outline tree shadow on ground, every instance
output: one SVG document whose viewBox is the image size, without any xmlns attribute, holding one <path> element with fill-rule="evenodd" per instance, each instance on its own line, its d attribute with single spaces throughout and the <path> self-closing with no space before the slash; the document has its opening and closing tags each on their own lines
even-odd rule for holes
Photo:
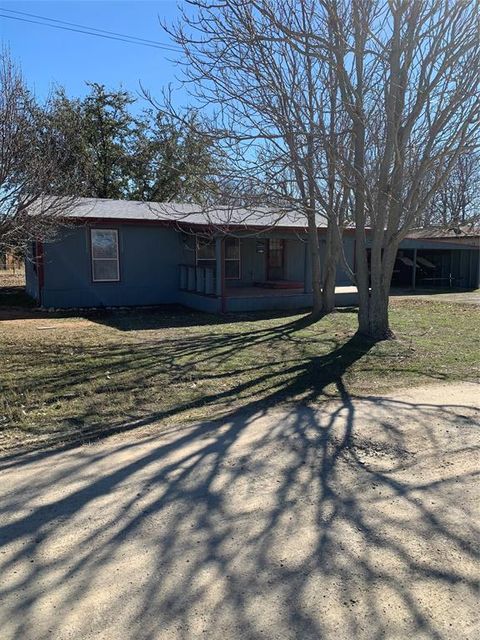
<svg viewBox="0 0 480 640">
<path fill-rule="evenodd" d="M 177 332 L 178 327 L 162 314 L 130 318 L 115 314 L 109 321 L 114 329 L 121 329 L 124 322 L 138 329 L 129 340 L 95 339 L 91 345 L 71 340 L 50 350 L 45 358 L 45 346 L 39 344 L 37 354 L 32 344 L 31 359 L 25 359 L 22 345 L 8 349 L 10 360 L 15 363 L 15 377 L 18 397 L 34 399 L 32 409 L 36 410 L 35 397 L 46 406 L 60 404 L 62 422 L 52 420 L 41 429 L 34 423 L 30 434 L 28 423 L 17 427 L 26 433 L 24 451 L 56 446 L 65 448 L 93 440 L 118 431 L 129 431 L 158 423 L 191 421 L 195 413 L 222 416 L 239 410 L 247 414 L 286 402 L 309 404 L 339 395 L 339 388 L 345 394 L 345 386 L 352 367 L 368 355 L 375 343 L 356 335 L 350 338 L 344 330 L 322 330 L 322 320 L 318 323 L 308 314 L 290 319 L 279 316 L 277 322 L 257 325 L 251 322 L 237 326 L 223 319 L 209 331 L 198 331 L 203 315 L 189 314 L 191 325 L 183 318 L 174 318 L 181 328 L 191 326 L 193 331 Z M 375 357 L 366 360 L 364 377 L 375 371 L 385 357 L 392 357 L 376 351 Z M 446 376 L 440 372 L 409 369 L 402 363 L 402 372 L 441 380 Z M 148 333 L 151 328 L 173 328 L 172 333 Z M 31 360 L 39 363 L 38 374 Z M 9 430 L 9 423 L 2 428 Z"/>
<path fill-rule="evenodd" d="M 273 310 L 231 313 L 219 315 L 200 312 L 178 304 L 167 304 L 141 307 L 133 307 L 77 309 L 45 309 L 37 306 L 36 302 L 25 293 L 24 288 L 16 287 L 7 289 L 0 287 L 0 322 L 6 320 L 76 318 L 80 317 L 122 331 L 130 331 L 185 327 L 239 323 L 251 320 L 259 320 L 289 317 L 307 313 L 307 309 L 286 310 Z M 351 308 L 341 308 L 338 312 L 351 312 Z"/>
<path fill-rule="evenodd" d="M 204 424 L 158 439 L 72 453 L 64 460 L 39 460 L 24 469 L 26 475 L 2 507 L 12 509 L 10 522 L 1 526 L 4 618 L 13 638 L 63 637 L 67 625 L 81 638 L 91 633 L 108 637 L 154 638 L 163 637 L 196 638 L 204 631 L 208 637 L 281 637 L 330 638 L 447 637 L 449 612 L 440 620 L 432 614 L 432 598 L 454 603 L 468 616 L 476 596 L 476 583 L 472 569 L 477 556 L 473 543 L 477 530 L 461 493 L 472 487 L 469 475 L 440 478 L 427 474 L 433 462 L 439 465 L 443 441 L 423 456 L 411 454 L 401 428 L 387 422 L 372 432 L 356 434 L 355 404 L 346 399 L 332 411 L 318 414 L 305 406 L 261 427 L 268 415 L 234 416 L 218 425 Z M 419 414 L 426 427 L 437 414 L 438 408 L 385 401 L 379 406 L 387 418 L 394 411 L 402 418 Z M 465 407 L 441 407 L 453 420 L 466 413 Z M 371 401 L 373 412 L 383 401 Z"/>
<path fill-rule="evenodd" d="M 477 529 L 472 499 L 467 500 L 477 469 L 454 465 L 465 450 L 473 457 L 479 446 L 470 407 L 411 403 L 379 398 L 351 399 L 344 383 L 345 372 L 373 346 L 356 335 L 327 354 L 290 365 L 285 378 L 260 372 L 269 393 L 216 420 L 187 427 L 169 427 L 149 438 L 117 440 L 66 452 L 55 451 L 5 462 L 0 467 L 3 477 L 0 516 L 0 561 L 3 637 L 41 640 L 66 636 L 145 639 L 168 638 L 298 638 L 307 639 L 424 637 L 449 638 L 452 606 L 467 624 L 473 624 L 476 596 Z M 202 357 L 209 357 L 209 349 L 240 349 L 242 336 L 211 336 L 209 345 L 202 344 Z M 248 394 L 252 383 L 213 393 L 202 401 L 213 406 L 226 395 Z M 319 410 L 309 405 L 334 384 L 340 400 Z M 127 430 L 146 425 L 166 417 L 163 411 L 122 426 Z M 294 340 L 301 319 L 288 326 L 278 339 Z M 247 339 L 260 345 L 268 330 L 259 330 Z M 300 394 L 303 404 L 287 405 Z M 138 367 L 139 382 L 149 373 Z M 279 413 L 278 402 L 288 403 Z M 448 429 L 438 427 L 448 419 Z"/>
<path fill-rule="evenodd" d="M 40 377 L 32 374 L 30 361 L 16 367 L 16 377 L 24 398 L 34 393 L 52 403 L 66 401 L 82 392 L 85 382 L 95 386 L 95 397 L 79 409 L 69 428 L 64 425 L 46 430 L 45 437 L 26 445 L 27 450 L 62 442 L 64 448 L 118 431 L 127 431 L 181 416 L 187 411 L 212 407 L 213 413 L 222 414 L 240 408 L 247 414 L 301 398 L 302 403 L 314 402 L 324 395 L 326 387 L 340 380 L 354 363 L 368 353 L 374 343 L 355 335 L 344 342 L 329 333 L 311 337 L 310 342 L 319 344 L 323 355 L 313 356 L 303 353 L 305 342 L 296 333 L 317 322 L 308 314 L 277 325 L 236 331 L 175 335 L 167 340 L 143 339 L 133 344 L 119 343 L 78 347 L 78 354 L 70 347 L 49 354 L 49 370 L 42 369 Z M 177 384 L 204 385 L 206 393 L 196 393 L 191 400 L 182 398 L 177 402 L 166 402 L 167 408 L 148 410 L 148 394 L 159 385 L 167 370 L 169 391 Z M 118 411 L 116 404 L 110 399 L 105 403 L 114 416 L 110 419 L 102 404 L 102 393 L 109 394 L 112 387 L 116 395 L 135 393 L 143 399 L 130 414 Z M 257 362 L 251 355 L 261 348 L 279 352 L 278 360 L 259 357 Z M 284 343 L 294 347 L 294 357 L 284 358 L 281 350 Z M 221 367 L 232 358 L 239 360 L 225 370 Z M 250 355 L 244 364 L 240 355 L 248 351 Z M 225 377 L 234 382 L 224 386 Z M 21 358 L 12 357 L 16 363 Z"/>
</svg>

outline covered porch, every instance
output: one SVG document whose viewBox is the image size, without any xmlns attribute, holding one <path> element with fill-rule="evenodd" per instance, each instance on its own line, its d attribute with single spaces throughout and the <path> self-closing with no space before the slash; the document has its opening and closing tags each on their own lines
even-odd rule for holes
<svg viewBox="0 0 480 640">
<path fill-rule="evenodd" d="M 220 236 L 211 239 L 195 238 L 194 245 L 191 241 L 185 253 L 190 252 L 189 261 L 179 265 L 179 302 L 197 309 L 214 313 L 243 312 L 247 311 L 304 309 L 312 306 L 312 286 L 310 254 L 306 238 L 292 233 L 272 232 L 268 235 Z M 336 290 L 336 306 L 348 306 L 356 304 L 357 296 L 355 287 L 339 286 Z"/>
<path fill-rule="evenodd" d="M 312 304 L 312 292 L 311 273 L 308 246 L 304 239 L 291 234 L 272 233 L 267 236 L 238 235 L 217 236 L 213 238 L 203 238 L 199 236 L 185 249 L 190 251 L 189 261 L 179 265 L 179 277 L 180 301 L 192 307 L 214 312 L 249 311 L 268 309 L 306 308 Z"/>
</svg>

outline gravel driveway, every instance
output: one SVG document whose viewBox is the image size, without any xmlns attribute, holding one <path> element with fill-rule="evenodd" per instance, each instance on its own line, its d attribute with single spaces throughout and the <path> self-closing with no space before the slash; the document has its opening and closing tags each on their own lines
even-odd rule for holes
<svg viewBox="0 0 480 640">
<path fill-rule="evenodd" d="M 478 638 L 479 522 L 479 387 L 463 384 L 411 390 L 383 398 L 348 399 L 317 409 L 293 408 L 289 411 L 235 415 L 221 422 L 154 431 L 116 436 L 90 446 L 21 458 L 0 460 L 0 636 L 3 640 L 82 639 L 122 640 L 261 639 L 296 640 Z"/>
</svg>

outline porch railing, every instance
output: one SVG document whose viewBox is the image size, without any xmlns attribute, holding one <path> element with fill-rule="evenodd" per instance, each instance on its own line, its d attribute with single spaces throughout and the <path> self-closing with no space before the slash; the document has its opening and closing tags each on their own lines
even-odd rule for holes
<svg viewBox="0 0 480 640">
<path fill-rule="evenodd" d="M 180 264 L 179 266 L 180 290 L 192 292 L 205 295 L 216 295 L 216 279 L 215 268 L 211 267 Z"/>
</svg>

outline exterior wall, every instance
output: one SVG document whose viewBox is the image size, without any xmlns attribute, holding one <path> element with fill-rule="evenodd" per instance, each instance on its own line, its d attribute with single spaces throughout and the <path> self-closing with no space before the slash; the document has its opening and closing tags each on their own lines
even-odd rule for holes
<svg viewBox="0 0 480 640">
<path fill-rule="evenodd" d="M 285 274 L 287 280 L 297 282 L 304 282 L 305 260 L 305 243 L 297 238 L 286 240 L 285 255 Z"/>
<path fill-rule="evenodd" d="M 465 288 L 479 288 L 479 274 L 478 270 L 480 258 L 480 250 L 459 250 L 454 252 L 453 261 L 453 274 L 458 282 L 458 286 Z"/>
<path fill-rule="evenodd" d="M 312 293 L 293 293 L 290 295 L 282 295 L 276 296 L 270 293 L 264 297 L 233 296 L 226 299 L 226 310 L 229 312 L 242 312 L 266 310 L 279 310 L 306 309 L 312 306 Z M 358 304 L 358 295 L 356 291 L 347 291 L 335 293 L 335 306 L 340 307 L 348 307 Z"/>
<path fill-rule="evenodd" d="M 312 306 L 312 294 L 298 293 L 298 294 L 274 296 L 270 295 L 263 297 L 231 297 L 226 299 L 226 310 L 229 312 L 243 312 L 248 311 L 271 310 L 305 309 Z"/>
<path fill-rule="evenodd" d="M 470 251 L 470 286 L 473 288 L 480 288 L 480 251 Z"/>
<path fill-rule="evenodd" d="M 265 282 L 267 278 L 266 268 L 267 254 L 267 237 L 272 237 L 283 238 L 286 244 L 285 249 L 285 279 L 288 281 L 303 282 L 304 278 L 305 250 L 305 243 L 297 237 L 290 237 L 276 233 L 272 232 L 267 235 L 261 234 L 257 236 L 240 237 L 240 279 L 227 279 L 226 284 L 228 288 L 252 286 L 256 283 Z M 264 251 L 257 251 L 262 246 Z"/>
<path fill-rule="evenodd" d="M 355 239 L 353 235 L 346 235 L 343 239 L 343 244 L 346 261 L 351 269 L 354 270 L 355 250 Z M 352 284 L 351 280 L 341 262 L 337 267 L 336 284 L 338 286 L 351 286 Z"/>
<path fill-rule="evenodd" d="M 179 291 L 177 297 L 177 302 L 185 306 L 193 308 L 206 313 L 220 313 L 221 309 L 221 302 L 220 298 L 201 295 L 186 291 Z"/>
<path fill-rule="evenodd" d="M 174 230 L 157 226 L 117 225 L 100 225 L 104 228 L 118 228 L 119 243 L 120 282 L 93 282 L 91 274 L 90 243 L 90 232 L 88 227 L 78 227 L 64 231 L 56 241 L 45 245 L 45 257 L 44 262 L 45 284 L 42 296 L 42 304 L 47 307 L 93 307 L 116 306 L 149 305 L 177 302 L 178 284 L 178 266 L 182 254 L 180 234 Z"/>
<path fill-rule="evenodd" d="M 239 238 L 240 244 L 240 279 L 227 279 L 226 282 L 227 287 L 246 286 L 251 286 L 256 282 L 264 280 L 265 269 L 264 268 L 265 254 L 257 252 L 257 245 L 258 239 L 254 237 L 245 237 Z"/>
</svg>

